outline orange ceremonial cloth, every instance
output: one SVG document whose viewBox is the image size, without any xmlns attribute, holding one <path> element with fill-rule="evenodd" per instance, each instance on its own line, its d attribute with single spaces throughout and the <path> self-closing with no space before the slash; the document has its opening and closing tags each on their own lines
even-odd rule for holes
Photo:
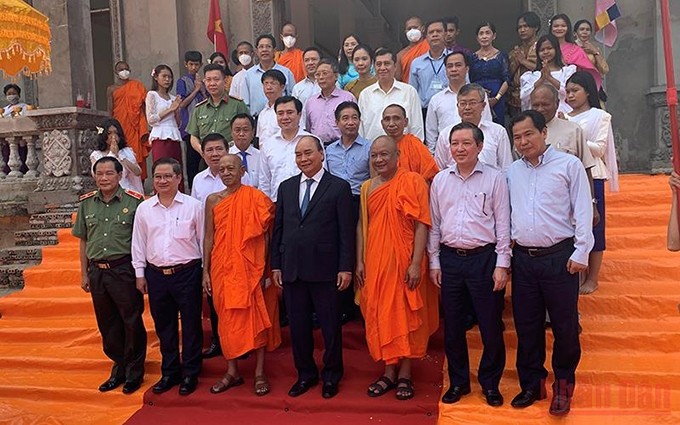
<svg viewBox="0 0 680 425">
<path fill-rule="evenodd" d="M 396 143 L 400 152 L 398 165 L 401 170 L 416 172 L 421 175 L 427 182 L 431 182 L 434 176 L 440 171 L 431 153 L 421 140 L 412 134 L 406 134 Z"/>
<path fill-rule="evenodd" d="M 149 135 L 148 125 L 145 114 L 142 109 L 142 106 L 145 101 L 147 90 L 141 82 L 136 80 L 130 80 L 113 91 L 112 95 L 113 101 L 113 117 L 119 121 L 122 127 L 126 140 L 128 146 L 132 148 L 141 167 L 143 172 L 142 180 L 144 179 L 146 167 L 144 166 L 145 160 L 149 153 L 150 147 L 147 142 Z"/>
<path fill-rule="evenodd" d="M 412 46 L 407 47 L 406 50 L 401 57 L 402 77 L 402 82 L 408 83 L 410 74 L 410 67 L 413 60 L 419 56 L 423 55 L 429 51 L 429 45 L 426 39 L 422 39 L 421 41 Z"/>
<path fill-rule="evenodd" d="M 274 204 L 260 191 L 252 187 L 244 185 L 234 193 L 226 197 L 214 206 L 213 213 L 215 230 L 210 269 L 214 303 L 218 317 L 219 336 L 224 356 L 228 359 L 234 359 L 252 350 L 265 347 L 271 352 L 281 344 L 280 328 L 278 319 L 277 288 L 273 285 L 263 291 L 260 282 L 266 268 L 266 239 L 274 217 Z"/>
<path fill-rule="evenodd" d="M 363 184 L 361 192 L 362 224 L 365 244 L 365 284 L 359 295 L 359 302 L 365 322 L 366 335 L 370 356 L 377 361 L 384 361 L 388 364 L 396 364 L 400 358 L 422 358 L 426 353 L 429 336 L 437 330 L 439 321 L 437 288 L 430 282 L 426 256 L 422 257 L 420 285 L 414 290 L 409 290 L 405 281 L 406 272 L 411 261 L 414 244 L 416 221 L 431 226 L 427 184 L 420 175 L 400 169 L 390 181 L 378 187 L 369 195 L 370 180 Z"/>
<path fill-rule="evenodd" d="M 306 72 L 304 64 L 303 54 L 303 50 L 297 48 L 293 48 L 287 52 L 280 52 L 279 56 L 276 60 L 277 63 L 290 69 L 293 74 L 297 83 L 302 80 L 306 77 Z"/>
</svg>

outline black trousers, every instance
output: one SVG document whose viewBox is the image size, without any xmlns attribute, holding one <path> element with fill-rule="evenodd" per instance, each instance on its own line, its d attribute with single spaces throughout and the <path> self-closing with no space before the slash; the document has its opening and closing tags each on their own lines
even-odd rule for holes
<svg viewBox="0 0 680 425">
<path fill-rule="evenodd" d="M 442 275 L 441 295 L 444 312 L 445 338 L 445 350 L 447 358 L 449 378 L 452 386 L 470 386 L 468 349 L 466 335 L 466 314 L 473 310 L 477 317 L 483 344 L 483 353 L 479 364 L 478 379 L 483 390 L 497 390 L 505 365 L 506 358 L 503 334 L 502 314 L 505 290 L 494 291 L 493 272 L 495 268 L 497 255 L 492 247 L 487 251 L 460 257 L 452 248 L 442 246 L 440 256 Z"/>
<path fill-rule="evenodd" d="M 580 360 L 581 352 L 578 329 L 578 301 L 579 281 L 578 274 L 571 275 L 565 266 L 574 250 L 572 245 L 567 245 L 562 251 L 539 257 L 533 257 L 517 248 L 513 249 L 512 268 L 513 272 L 512 281 L 513 286 L 512 295 L 513 314 L 518 339 L 517 360 L 516 364 L 521 388 L 525 390 L 543 391 L 545 380 L 548 374 L 544 366 L 546 355 L 544 322 L 547 309 L 551 319 L 554 338 L 552 366 L 555 377 L 553 388 L 562 394 L 571 395 L 575 384 L 575 371 Z"/>
<path fill-rule="evenodd" d="M 202 296 L 202 268 L 200 263 L 172 275 L 166 275 L 149 267 L 145 268 L 145 274 L 148 284 L 149 303 L 155 327 L 160 343 L 162 358 L 161 371 L 163 376 L 173 376 L 196 377 L 200 373 L 202 361 L 201 355 L 203 336 L 201 320 Z M 178 313 L 182 324 L 182 336 L 181 365 L 180 364 Z"/>
<path fill-rule="evenodd" d="M 111 378 L 125 379 L 129 381 L 142 380 L 144 373 L 144 365 L 146 354 L 147 336 L 142 317 L 144 306 L 143 295 L 136 289 L 135 280 L 135 273 L 130 261 L 109 269 L 101 269 L 91 264 L 88 269 L 88 277 L 90 281 L 90 291 L 98 327 L 102 337 L 103 351 L 114 363 L 111 373 Z"/>
<path fill-rule="evenodd" d="M 324 382 L 338 383 L 342 377 L 343 373 L 342 333 L 339 294 L 335 282 L 310 282 L 298 280 L 293 282 L 284 282 L 283 289 L 283 296 L 287 306 L 294 362 L 300 380 L 313 380 L 318 378 L 319 374 L 313 355 L 314 343 L 312 324 L 312 312 L 316 311 L 324 341 L 325 350 L 323 357 L 324 366 L 321 373 L 321 377 Z"/>
<path fill-rule="evenodd" d="M 218 318 L 216 310 L 214 304 L 213 297 L 207 294 L 207 301 L 209 308 L 210 319 L 211 331 L 211 344 L 215 344 L 219 347 L 221 345 L 220 342 L 218 330 Z"/>
<path fill-rule="evenodd" d="M 186 166 L 188 182 L 185 183 L 185 187 L 190 188 L 193 184 L 194 178 L 199 171 L 199 164 L 202 159 L 201 155 L 192 148 L 190 141 L 191 135 L 186 135 L 183 139 L 186 146 Z"/>
</svg>

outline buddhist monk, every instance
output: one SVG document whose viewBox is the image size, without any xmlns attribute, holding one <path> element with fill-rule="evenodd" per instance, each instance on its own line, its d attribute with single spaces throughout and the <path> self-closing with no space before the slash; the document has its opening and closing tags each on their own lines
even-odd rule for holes
<svg viewBox="0 0 680 425">
<path fill-rule="evenodd" d="M 387 135 L 394 140 L 400 153 L 398 161 L 398 167 L 407 171 L 418 172 L 429 184 L 439 170 L 437 165 L 432 155 L 424 144 L 419 138 L 412 134 L 404 134 L 404 130 L 408 125 L 408 120 L 405 109 L 401 105 L 393 104 L 386 107 L 383 112 L 381 122 L 383 129 Z"/>
<path fill-rule="evenodd" d="M 303 50 L 295 47 L 297 39 L 297 31 L 295 26 L 291 23 L 286 23 L 282 28 L 280 38 L 284 46 L 284 50 L 277 52 L 275 59 L 277 63 L 290 69 L 295 78 L 296 82 L 303 80 L 306 76 L 303 54 Z"/>
<path fill-rule="evenodd" d="M 149 133 L 145 110 L 145 101 L 147 90 L 140 81 L 130 79 L 130 67 L 125 61 L 118 61 L 114 67 L 116 78 L 115 83 L 107 88 L 107 98 L 109 115 L 118 120 L 122 127 L 128 146 L 132 148 L 142 172 L 141 179 L 146 179 L 146 158 L 151 150 L 148 141 Z"/>
<path fill-rule="evenodd" d="M 403 170 L 398 165 L 400 153 L 395 142 L 389 136 L 380 136 L 373 142 L 370 152 L 370 159 L 377 176 L 362 184 L 360 218 L 357 230 L 357 255 L 356 286 L 359 291 L 359 302 L 365 321 L 366 337 L 370 354 L 373 360 L 385 362 L 385 373 L 368 387 L 368 396 L 377 397 L 396 387 L 396 398 L 401 401 L 414 397 L 414 388 L 411 378 L 411 358 L 423 358 L 426 352 L 429 337 L 438 327 L 438 308 L 436 287 L 429 281 L 427 263 L 424 253 L 428 234 L 428 228 L 431 224 L 428 196 L 428 187 L 423 178 L 416 173 Z"/>
<path fill-rule="evenodd" d="M 242 385 L 244 381 L 238 370 L 237 358 L 253 350 L 256 354 L 254 389 L 256 395 L 263 396 L 270 391 L 269 383 L 264 372 L 264 349 L 271 351 L 278 347 L 281 341 L 278 317 L 277 292 L 268 276 L 268 257 L 269 233 L 274 217 L 274 204 L 260 191 L 252 187 L 240 184 L 246 170 L 239 157 L 230 153 L 221 158 L 219 165 L 219 175 L 226 188 L 209 196 L 206 201 L 203 286 L 206 293 L 212 295 L 218 318 L 219 337 L 223 353 L 228 362 L 228 372 L 209 390 L 214 394 L 223 392 L 232 387 Z"/>
<path fill-rule="evenodd" d="M 409 82 L 410 68 L 412 61 L 417 57 L 427 53 L 429 49 L 429 45 L 426 39 L 423 35 L 424 29 L 423 21 L 418 17 L 410 17 L 405 23 L 405 35 L 409 42 L 408 46 L 397 53 L 397 61 L 396 78 L 401 81 L 407 83 Z"/>
</svg>

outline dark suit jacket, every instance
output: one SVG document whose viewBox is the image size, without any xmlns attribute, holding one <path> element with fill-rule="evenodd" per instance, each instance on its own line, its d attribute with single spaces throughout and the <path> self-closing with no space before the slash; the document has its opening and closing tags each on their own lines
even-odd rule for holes
<svg viewBox="0 0 680 425">
<path fill-rule="evenodd" d="M 355 260 L 355 244 L 356 228 L 353 217 L 353 207 L 350 185 L 344 180 L 325 171 L 311 199 L 305 215 L 301 216 L 299 201 L 301 174 L 282 182 L 278 191 L 275 222 L 271 246 L 271 269 L 282 269 L 282 281 L 291 283 L 297 279 L 311 282 L 336 281 L 338 272 L 353 272 Z"/>
</svg>

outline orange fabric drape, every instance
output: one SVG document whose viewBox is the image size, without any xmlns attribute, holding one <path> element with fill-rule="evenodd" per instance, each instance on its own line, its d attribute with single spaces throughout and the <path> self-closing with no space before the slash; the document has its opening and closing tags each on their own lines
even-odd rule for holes
<svg viewBox="0 0 680 425">
<path fill-rule="evenodd" d="M 265 346 L 270 351 L 279 346 L 281 341 L 278 317 L 277 290 L 273 285 L 263 291 L 260 284 L 266 265 L 266 239 L 274 217 L 274 204 L 261 192 L 249 186 L 242 186 L 239 190 L 219 202 L 213 210 L 215 232 L 211 258 L 210 271 L 215 306 L 219 320 L 218 326 L 222 350 L 227 359 L 236 358 L 252 350 Z"/>
<path fill-rule="evenodd" d="M 403 54 L 401 58 L 402 76 L 402 81 L 408 84 L 410 73 L 410 67 L 413 60 L 419 56 L 423 55 L 429 51 L 429 45 L 426 39 L 423 39 L 413 46 L 409 47 L 407 51 Z"/>
<path fill-rule="evenodd" d="M 416 172 L 422 176 L 427 182 L 431 182 L 435 175 L 438 173 L 439 169 L 432 155 L 420 139 L 412 134 L 405 134 L 397 143 L 400 154 L 399 157 L 399 168 L 408 171 Z"/>
<path fill-rule="evenodd" d="M 393 178 L 366 196 L 366 190 L 362 190 L 362 209 L 368 213 L 362 220 L 368 220 L 364 237 L 366 242 L 365 261 L 365 284 L 360 293 L 360 306 L 365 320 L 367 341 L 370 355 L 374 360 L 394 364 L 401 358 L 420 358 L 425 355 L 429 337 L 438 327 L 438 307 L 436 287 L 430 282 L 426 256 L 423 256 L 421 267 L 421 282 L 416 290 L 408 290 L 405 281 L 406 272 L 412 258 L 416 221 L 431 226 L 427 183 L 416 173 L 399 170 Z M 363 184 L 370 185 L 370 180 Z"/>
<path fill-rule="evenodd" d="M 145 114 L 142 108 L 146 97 L 147 91 L 143 84 L 136 80 L 131 80 L 114 90 L 112 94 L 113 102 L 113 117 L 119 121 L 123 129 L 128 146 L 132 148 L 139 164 L 142 169 L 142 181 L 146 176 L 146 170 L 145 161 L 150 151 L 150 147 L 147 142 L 149 135 L 148 125 Z"/>
<path fill-rule="evenodd" d="M 285 53 L 281 52 L 279 56 L 276 60 L 279 64 L 288 68 L 293 74 L 297 83 L 302 80 L 306 77 L 306 72 L 304 64 L 303 54 L 304 52 L 300 49 L 294 48 Z"/>
</svg>

